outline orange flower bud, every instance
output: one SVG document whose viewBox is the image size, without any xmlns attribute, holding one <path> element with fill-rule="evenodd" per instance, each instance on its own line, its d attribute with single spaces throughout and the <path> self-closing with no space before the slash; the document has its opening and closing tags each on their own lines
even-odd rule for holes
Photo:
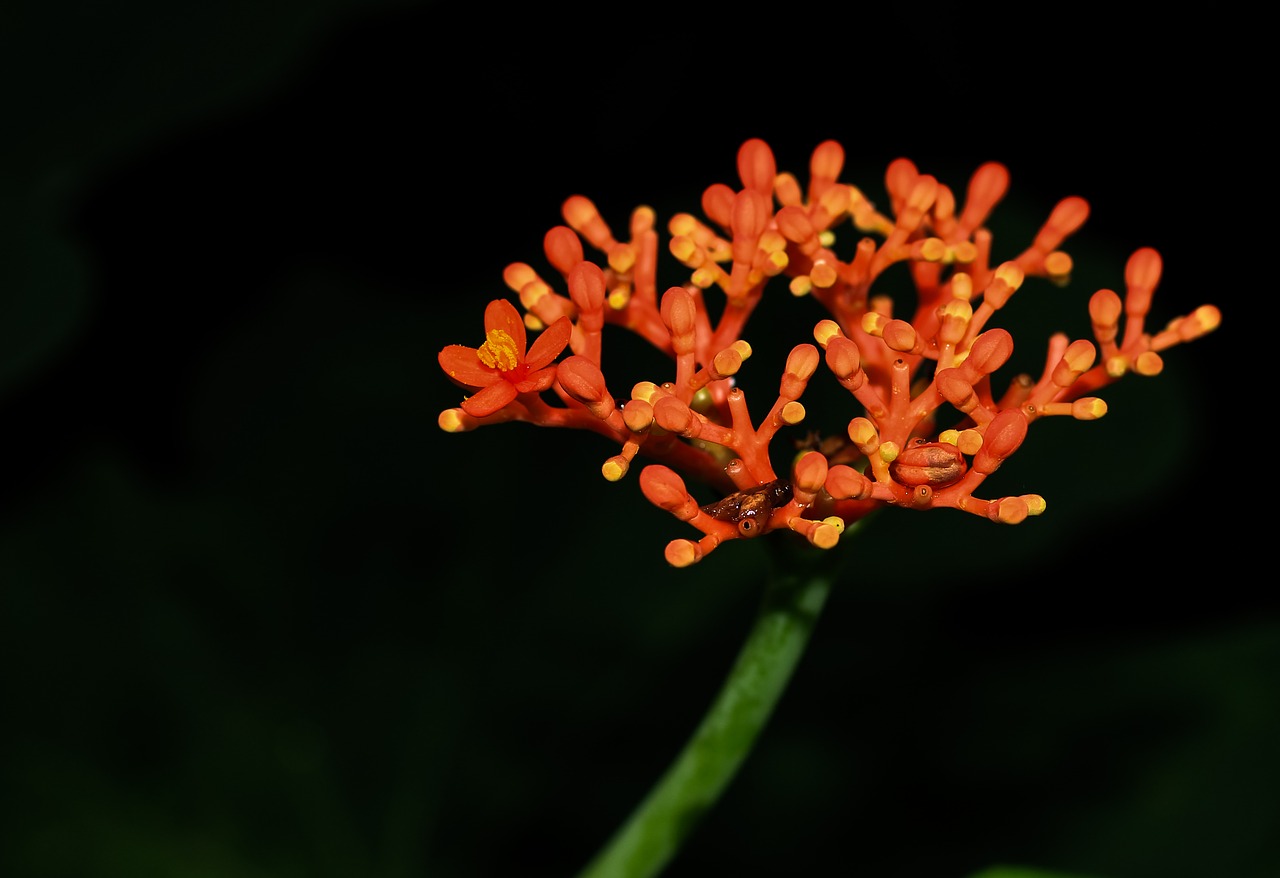
<svg viewBox="0 0 1280 878">
<path fill-rule="evenodd" d="M 964 364 L 982 374 L 991 374 L 1001 367 L 1012 354 L 1014 347 L 1012 336 L 1006 329 L 996 328 L 984 332 L 975 338 L 970 348 L 969 354 Z"/>
<path fill-rule="evenodd" d="M 803 454 L 795 463 L 793 469 L 793 489 L 797 495 L 804 494 L 811 498 L 819 492 L 823 487 L 828 474 L 828 461 L 824 455 L 816 451 L 810 451 Z M 801 502 L 810 502 L 805 499 Z"/>
<path fill-rule="evenodd" d="M 573 230 L 565 226 L 555 226 L 547 232 L 544 238 L 544 250 L 548 260 L 561 274 L 567 276 L 574 266 L 583 260 L 584 256 L 581 241 Z"/>
<path fill-rule="evenodd" d="M 816 232 L 804 208 L 797 206 L 787 206 L 780 209 L 775 216 L 778 228 L 782 235 L 791 241 L 802 244 L 811 240 L 816 241 Z"/>
<path fill-rule="evenodd" d="M 614 402 L 606 387 L 604 378 L 598 366 L 586 357 L 574 355 L 567 358 L 560 363 L 556 371 L 556 377 L 563 389 L 571 396 L 584 404 L 599 418 L 606 418 L 615 409 Z"/>
<path fill-rule="evenodd" d="M 995 416 L 984 431 L 984 441 L 974 458 L 973 469 L 984 475 L 988 475 L 996 470 L 1024 441 L 1028 428 L 1028 421 L 1019 409 L 1006 409 Z"/>
<path fill-rule="evenodd" d="M 1095 337 L 1100 344 L 1107 345 L 1114 341 L 1118 333 L 1118 322 L 1123 310 L 1123 305 L 1119 295 L 1109 289 L 1098 289 L 1090 299 L 1088 307 Z"/>
<path fill-rule="evenodd" d="M 689 292 L 681 286 L 673 286 L 663 295 L 660 308 L 662 320 L 669 330 L 673 345 L 677 353 L 692 353 L 695 341 L 696 306 Z"/>
<path fill-rule="evenodd" d="M 846 465 L 837 465 L 829 468 L 825 484 L 826 491 L 835 499 L 839 500 L 846 499 L 861 500 L 870 497 L 874 488 L 873 482 L 860 472 L 853 468 Z"/>
<path fill-rule="evenodd" d="M 977 169 L 972 176 L 967 190 L 965 206 L 960 218 L 960 228 L 966 234 L 984 224 L 991 211 L 1007 192 L 1010 178 L 1007 168 L 1002 164 L 995 162 L 988 162 Z"/>
<path fill-rule="evenodd" d="M 744 142 L 739 149 L 737 157 L 737 165 L 740 178 L 747 187 L 763 195 L 769 195 L 773 190 L 774 180 L 777 173 L 776 162 L 773 152 L 763 139 L 753 138 Z M 758 236 L 759 229 L 754 234 Z"/>
<path fill-rule="evenodd" d="M 608 226 L 604 221 L 593 202 L 581 195 L 573 195 L 562 204 L 562 214 L 568 224 L 590 242 L 593 247 L 602 252 L 607 252 L 617 244 Z"/>
<path fill-rule="evenodd" d="M 704 192 L 701 203 L 704 214 L 726 230 L 731 227 L 735 194 L 733 189 L 721 183 L 710 185 Z"/>
<path fill-rule="evenodd" d="M 670 512 L 682 520 L 688 520 L 696 515 L 699 511 L 697 503 L 688 493 L 683 480 L 672 470 L 664 465 L 654 464 L 645 467 L 640 473 L 639 482 L 642 492 L 653 504 Z"/>
<path fill-rule="evenodd" d="M 604 323 L 604 309 L 606 294 L 606 283 L 603 271 L 597 264 L 584 260 L 572 268 L 567 278 L 570 296 L 578 310 L 578 326 L 585 333 L 596 334 L 602 330 Z M 580 350 L 581 353 L 590 353 L 598 358 L 599 352 L 597 347 Z"/>
<path fill-rule="evenodd" d="M 1127 293 L 1125 300 L 1125 313 L 1132 318 L 1141 318 L 1146 316 L 1150 309 L 1153 293 L 1160 280 L 1162 269 L 1162 261 L 1158 251 L 1148 247 L 1135 251 L 1126 263 L 1125 278 Z"/>
<path fill-rule="evenodd" d="M 1052 380 L 1058 387 L 1069 388 L 1079 376 L 1092 367 L 1096 356 L 1096 351 L 1092 343 L 1082 339 L 1071 343 L 1052 372 Z"/>
<path fill-rule="evenodd" d="M 733 232 L 732 245 L 733 261 L 737 263 L 750 264 L 754 256 L 758 239 L 768 224 L 770 217 L 770 206 L 764 194 L 754 189 L 746 189 L 737 194 L 734 199 L 731 228 Z"/>
<path fill-rule="evenodd" d="M 832 372 L 840 379 L 847 379 L 861 370 L 861 355 L 856 343 L 843 336 L 837 335 L 831 337 L 828 341 L 825 354 L 825 361 Z"/>
</svg>

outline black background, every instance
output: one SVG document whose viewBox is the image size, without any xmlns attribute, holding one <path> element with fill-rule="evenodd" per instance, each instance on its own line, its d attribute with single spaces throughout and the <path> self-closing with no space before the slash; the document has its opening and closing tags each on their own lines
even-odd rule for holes
<svg viewBox="0 0 1280 878">
<path fill-rule="evenodd" d="M 1005 162 L 1013 189 L 992 220 L 1004 256 L 1016 256 L 1060 197 L 1085 196 L 1092 217 L 1066 245 L 1078 268 L 1067 290 L 1028 283 L 1009 309 L 1025 368 L 1037 370 L 1048 331 L 1087 334 L 1086 298 L 1100 285 L 1121 289 L 1126 255 L 1152 245 L 1166 260 L 1150 326 L 1212 301 L 1224 310 L 1218 333 L 1167 353 L 1165 374 L 1108 389 L 1109 416 L 1095 423 L 1045 421 L 998 475 L 1006 493 L 1043 493 L 1046 515 L 1009 529 L 955 513 L 887 512 L 860 538 L 795 679 L 750 761 L 667 874 L 962 876 L 1001 862 L 1110 878 L 1262 878 L 1279 872 L 1280 617 L 1270 584 L 1267 439 L 1252 423 L 1269 400 L 1248 390 L 1263 262 L 1242 206 L 1263 171 L 1248 151 L 1258 135 L 1177 45 L 1075 18 L 1078 30 L 928 19 L 776 9 L 779 20 L 666 18 L 657 10 L 563 12 L 336 3 L 17 7 L 7 28 L 0 258 L 0 634 L 5 712 L 0 872 L 14 876 L 562 876 L 579 868 L 646 790 L 696 723 L 746 634 L 762 585 L 760 547 L 732 543 L 688 571 L 666 567 L 661 547 L 690 531 L 643 499 L 633 478 L 606 484 L 598 467 L 614 450 L 596 436 L 510 425 L 456 436 L 440 432 L 435 417 L 462 398 L 435 362 L 444 344 L 478 344 L 485 302 L 511 295 L 500 273 L 513 260 L 541 265 L 541 240 L 568 194 L 587 194 L 618 231 L 635 205 L 696 212 L 707 184 L 734 183 L 737 146 L 759 135 L 803 182 L 813 146 L 834 137 L 849 153 L 844 177 L 875 197 L 889 161 L 904 155 L 958 192 L 982 161 Z M 786 353 L 819 317 L 784 296 L 757 324 L 797 327 L 758 338 L 742 382 L 757 404 L 770 400 Z"/>
</svg>

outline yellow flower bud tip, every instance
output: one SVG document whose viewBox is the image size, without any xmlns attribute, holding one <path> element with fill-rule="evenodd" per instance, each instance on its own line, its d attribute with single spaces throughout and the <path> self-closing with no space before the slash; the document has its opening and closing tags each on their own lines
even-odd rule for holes
<svg viewBox="0 0 1280 878">
<path fill-rule="evenodd" d="M 794 347 L 788 355 L 785 367 L 785 377 L 793 377 L 806 382 L 816 371 L 821 360 L 817 348 L 812 345 L 803 343 Z"/>
<path fill-rule="evenodd" d="M 830 319 L 824 319 L 816 323 L 813 334 L 815 339 L 820 346 L 825 349 L 830 339 L 843 335 L 838 323 Z"/>
<path fill-rule="evenodd" d="M 1069 369 L 1077 373 L 1083 373 L 1093 366 L 1096 355 L 1096 349 L 1091 342 L 1082 339 L 1071 343 L 1063 355 L 1062 359 Z"/>
<path fill-rule="evenodd" d="M 1163 368 L 1163 361 L 1159 354 L 1154 351 L 1144 351 L 1138 355 L 1134 362 L 1134 371 L 1141 375 L 1149 377 L 1159 374 Z"/>
<path fill-rule="evenodd" d="M 629 464 L 625 457 L 615 456 L 606 461 L 602 467 L 602 473 L 607 481 L 614 482 L 618 481 L 628 472 Z"/>
<path fill-rule="evenodd" d="M 874 337 L 882 337 L 884 326 L 888 321 L 883 315 L 873 312 L 869 312 L 863 315 L 861 322 L 861 327 L 863 331 Z"/>
<path fill-rule="evenodd" d="M 807 275 L 801 275 L 792 279 L 789 284 L 789 290 L 794 297 L 801 297 L 807 295 L 811 292 L 813 284 Z"/>
<path fill-rule="evenodd" d="M 835 529 L 837 533 L 842 534 L 846 528 L 846 524 L 843 519 L 838 516 L 828 516 L 822 520 L 824 524 L 828 525 Z"/>
<path fill-rule="evenodd" d="M 835 234 L 831 229 L 821 231 L 818 235 L 818 240 L 821 246 L 830 249 L 835 242 Z"/>
<path fill-rule="evenodd" d="M 1006 497 L 991 503 L 987 512 L 988 518 L 994 521 L 1007 524 L 1017 524 L 1022 522 L 1029 514 L 1028 504 L 1020 497 Z"/>
<path fill-rule="evenodd" d="M 546 328 L 546 324 L 533 313 L 526 313 L 523 318 L 523 322 L 527 329 L 531 331 L 538 332 Z"/>
<path fill-rule="evenodd" d="M 838 544 L 842 531 L 829 524 L 823 522 L 813 529 L 808 537 L 810 543 L 820 549 L 829 550 Z"/>
<path fill-rule="evenodd" d="M 947 444 L 956 445 L 960 431 L 953 429 L 948 429 L 940 433 L 938 437 L 938 441 Z"/>
<path fill-rule="evenodd" d="M 833 286 L 837 280 L 838 276 L 834 266 L 824 260 L 815 262 L 809 276 L 813 286 L 823 289 L 827 289 Z"/>
<path fill-rule="evenodd" d="M 939 316 L 945 320 L 958 320 L 967 324 L 972 318 L 973 314 L 972 306 L 967 298 L 956 297 L 949 300 L 939 307 Z"/>
<path fill-rule="evenodd" d="M 651 404 L 663 395 L 655 383 L 647 381 L 643 381 L 634 385 L 632 389 L 631 396 L 632 400 L 642 400 Z"/>
<path fill-rule="evenodd" d="M 994 272 L 995 277 L 1003 281 L 1013 290 L 1017 290 L 1023 282 L 1025 278 L 1025 274 L 1021 268 L 1014 262 L 1004 262 Z"/>
<path fill-rule="evenodd" d="M 785 404 L 780 411 L 780 417 L 783 422 L 788 425 L 794 425 L 800 423 L 804 419 L 806 412 L 803 404 L 796 401 L 792 401 Z"/>
<path fill-rule="evenodd" d="M 1183 338 L 1189 340 L 1217 329 L 1221 323 L 1221 313 L 1218 307 L 1210 305 L 1205 305 L 1196 309 L 1189 318 L 1195 322 L 1197 331 L 1193 334 L 1184 333 Z"/>
<path fill-rule="evenodd" d="M 618 311 L 624 309 L 629 303 L 631 296 L 631 290 L 629 286 L 620 286 L 609 293 L 606 301 L 608 306 L 611 310 Z"/>
<path fill-rule="evenodd" d="M 955 443 L 957 447 L 963 454 L 971 456 L 977 453 L 980 449 L 983 443 L 983 437 L 982 433 L 975 429 L 967 429 L 959 432 Z"/>
<path fill-rule="evenodd" d="M 950 292 L 953 298 L 967 302 L 971 300 L 973 288 L 973 281 L 971 276 L 964 272 L 957 272 L 950 278 Z"/>
<path fill-rule="evenodd" d="M 769 229 L 761 234 L 757 242 L 757 247 L 762 251 L 770 254 L 785 250 L 787 243 L 787 239 L 779 232 L 775 229 Z"/>
<path fill-rule="evenodd" d="M 747 341 L 739 339 L 733 343 L 730 347 L 737 352 L 743 361 L 747 360 L 752 354 L 752 349 L 750 345 Z"/>
<path fill-rule="evenodd" d="M 1108 412 L 1106 401 L 1096 397 L 1084 397 L 1072 402 L 1072 417 L 1079 420 L 1094 420 L 1102 417 Z"/>
<path fill-rule="evenodd" d="M 670 219 L 668 225 L 668 230 L 670 234 L 676 237 L 690 236 L 694 235 L 699 225 L 698 221 L 692 214 L 686 213 L 676 213 Z"/>
<path fill-rule="evenodd" d="M 670 542 L 665 549 L 664 555 L 669 564 L 674 567 L 681 568 L 687 567 L 698 562 L 702 556 L 699 545 L 688 540 L 678 539 Z"/>
<path fill-rule="evenodd" d="M 1037 494 L 1021 495 L 1020 499 L 1027 505 L 1027 514 L 1030 516 L 1037 516 L 1041 514 L 1045 511 L 1047 504 L 1043 497 Z"/>
<path fill-rule="evenodd" d="M 721 378 L 734 375 L 741 368 L 742 358 L 739 352 L 731 347 L 716 354 L 712 362 L 714 377 Z"/>
<path fill-rule="evenodd" d="M 626 273 L 634 266 L 636 259 L 635 249 L 628 243 L 619 243 L 610 249 L 607 258 L 610 268 L 619 273 Z"/>
<path fill-rule="evenodd" d="M 887 463 L 891 463 L 896 460 L 901 451 L 900 447 L 897 443 L 891 442 L 884 442 L 879 446 L 878 453 L 883 461 Z"/>
<path fill-rule="evenodd" d="M 697 288 L 705 290 L 710 288 L 715 284 L 717 275 L 712 271 L 699 268 L 695 270 L 691 276 L 691 281 Z"/>
<path fill-rule="evenodd" d="M 1124 375 L 1128 369 L 1129 365 L 1127 357 L 1120 355 L 1116 355 L 1106 360 L 1104 364 L 1104 368 L 1108 376 L 1114 378 L 1118 378 Z"/>
<path fill-rule="evenodd" d="M 873 424 L 866 418 L 858 417 L 851 420 L 848 427 L 848 434 L 857 447 L 864 449 L 874 443 L 878 442 L 878 434 Z"/>
<path fill-rule="evenodd" d="M 767 259 L 763 268 L 765 274 L 770 277 L 774 277 L 783 272 L 789 264 L 789 259 L 785 251 L 778 251 L 769 254 Z"/>
<path fill-rule="evenodd" d="M 971 263 L 977 258 L 978 252 L 976 245 L 969 241 L 965 241 L 958 244 L 951 248 L 951 261 L 956 263 L 967 264 Z"/>
<path fill-rule="evenodd" d="M 928 238 L 921 242 L 918 254 L 920 259 L 927 262 L 941 262 L 947 254 L 947 248 L 945 244 L 941 239 L 935 238 Z"/>
<path fill-rule="evenodd" d="M 627 402 L 622 409 L 624 423 L 632 433 L 641 434 L 647 431 L 652 426 L 654 418 L 652 406 L 646 401 L 634 399 Z"/>
<path fill-rule="evenodd" d="M 673 256 L 682 264 L 689 268 L 696 268 L 702 261 L 701 253 L 692 239 L 682 236 L 678 236 L 671 239 L 669 243 L 669 249 Z"/>
<path fill-rule="evenodd" d="M 457 433 L 470 431 L 478 424 L 460 408 L 455 408 L 442 411 L 438 417 L 438 424 L 441 429 L 450 433 Z"/>
<path fill-rule="evenodd" d="M 528 310 L 536 307 L 541 300 L 551 293 L 550 287 L 544 282 L 536 278 L 522 285 L 518 291 L 522 306 Z"/>
<path fill-rule="evenodd" d="M 503 281 L 513 292 L 520 293 L 523 288 L 529 284 L 538 280 L 537 272 L 526 263 L 516 262 L 508 265 L 503 272 Z"/>
<path fill-rule="evenodd" d="M 645 205 L 640 205 L 633 210 L 631 218 L 631 229 L 633 238 L 639 237 L 639 234 L 652 230 L 656 221 L 656 212 L 651 206 Z"/>
<path fill-rule="evenodd" d="M 1073 268 L 1073 261 L 1067 253 L 1060 251 L 1054 251 L 1046 256 L 1044 262 L 1044 270 L 1049 277 L 1056 280 L 1065 280 L 1070 274 Z"/>
</svg>

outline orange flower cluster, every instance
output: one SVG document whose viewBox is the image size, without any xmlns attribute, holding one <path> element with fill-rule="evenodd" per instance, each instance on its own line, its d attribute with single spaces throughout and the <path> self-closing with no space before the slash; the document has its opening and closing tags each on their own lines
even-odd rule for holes
<svg viewBox="0 0 1280 878">
<path fill-rule="evenodd" d="M 658 292 L 659 237 L 651 208 L 634 209 L 625 240 L 619 240 L 589 199 L 575 194 L 563 203 L 564 224 L 545 234 L 544 253 L 568 291 L 565 296 L 526 263 L 509 264 L 503 278 L 525 309 L 524 320 L 507 300 L 493 300 L 485 312 L 485 340 L 478 348 L 451 345 L 440 352 L 439 362 L 451 380 L 479 391 L 439 416 L 439 426 L 452 433 L 510 420 L 595 430 L 621 447 L 601 468 L 607 480 L 622 479 L 638 455 L 653 461 L 638 477 L 646 498 L 703 533 L 699 540 L 676 539 L 664 554 L 674 567 L 695 564 L 724 541 L 787 529 L 823 549 L 836 545 L 845 526 L 884 504 L 920 509 L 951 507 L 1013 525 L 1045 510 L 1044 498 L 1034 494 L 980 500 L 974 492 L 1021 445 L 1031 422 L 1050 415 L 1095 420 L 1107 411 L 1095 392 L 1130 372 L 1152 376 L 1162 369 L 1161 351 L 1217 328 L 1221 313 L 1208 304 L 1152 333 L 1144 326 L 1163 265 L 1155 249 L 1139 249 L 1127 260 L 1124 296 L 1101 288 L 1088 301 L 1094 341 L 1052 335 L 1041 377 L 1018 375 L 997 395 L 991 376 L 1008 361 L 1015 345 L 1009 331 L 988 324 L 1030 275 L 1065 283 L 1073 263 L 1059 245 L 1088 218 L 1088 203 L 1075 196 L 1059 202 L 1024 253 L 992 267 L 992 235 L 983 225 L 1010 183 L 1005 166 L 988 162 L 973 173 L 961 207 L 951 189 L 900 158 L 886 169 L 889 211 L 883 214 L 855 186 L 840 182 L 845 150 L 835 140 L 822 143 L 812 153 L 807 191 L 791 173 L 778 173 L 773 152 L 763 140 L 750 139 L 737 152 L 741 188 L 715 183 L 700 200 L 707 222 L 685 212 L 670 218 L 668 250 L 691 272 L 688 282 Z M 773 279 L 788 279 L 790 295 L 816 300 L 826 315 L 813 326 L 813 343 L 798 343 L 787 357 L 776 399 L 756 422 L 734 377 L 752 351 L 743 329 Z M 777 433 L 806 419 L 801 397 L 822 364 L 856 404 L 845 435 L 809 439 L 780 478 L 770 456 Z M 629 329 L 674 360 L 674 374 L 636 384 L 621 403 L 611 392 L 600 367 L 605 324 Z M 872 293 L 872 285 L 890 266 L 905 263 L 917 295 L 911 319 L 894 316 L 892 300 Z M 833 251 L 835 229 L 848 222 L 861 236 L 847 261 Z M 701 505 L 686 488 L 686 477 L 724 497 Z M 724 295 L 714 320 L 705 296 L 714 288 Z M 584 257 L 583 241 L 605 257 L 597 263 Z M 542 333 L 527 350 L 525 328 Z M 938 424 L 942 412 L 958 421 Z"/>
</svg>

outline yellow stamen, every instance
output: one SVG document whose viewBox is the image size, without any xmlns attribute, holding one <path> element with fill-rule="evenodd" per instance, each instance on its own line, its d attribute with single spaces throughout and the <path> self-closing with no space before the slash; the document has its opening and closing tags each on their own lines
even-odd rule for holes
<svg viewBox="0 0 1280 878">
<path fill-rule="evenodd" d="M 504 330 L 496 329 L 490 331 L 487 335 L 486 340 L 477 350 L 477 356 L 485 366 L 503 371 L 510 371 L 516 368 L 518 364 L 518 353 L 514 339 Z"/>
</svg>

